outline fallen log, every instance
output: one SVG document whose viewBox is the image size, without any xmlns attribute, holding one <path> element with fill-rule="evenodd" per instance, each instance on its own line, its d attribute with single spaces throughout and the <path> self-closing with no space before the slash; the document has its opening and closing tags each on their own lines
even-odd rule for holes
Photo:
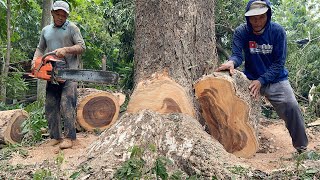
<svg viewBox="0 0 320 180">
<path fill-rule="evenodd" d="M 121 93 L 113 93 L 90 88 L 79 88 L 78 91 L 77 115 L 77 121 L 81 127 L 88 131 L 93 131 L 97 130 L 101 131 L 107 128 L 113 124 L 118 118 L 120 106 L 125 100 L 125 96 Z"/>
<path fill-rule="evenodd" d="M 27 112 L 25 110 L 21 109 L 14 109 L 16 110 L 0 111 L 0 140 L 1 142 L 10 143 L 17 143 L 21 142 L 24 134 L 22 132 L 22 124 L 27 120 L 29 116 Z"/>
<path fill-rule="evenodd" d="M 221 143 L 228 152 L 236 155 L 236 156 L 248 158 L 254 155 L 258 149 L 257 126 L 260 113 L 260 102 L 255 101 L 250 97 L 250 93 L 248 89 L 250 82 L 241 72 L 236 71 L 236 74 L 231 77 L 228 73 L 215 73 L 211 75 L 205 76 L 196 82 L 194 86 L 196 95 L 202 110 L 202 115 L 205 120 L 211 135 Z"/>
</svg>

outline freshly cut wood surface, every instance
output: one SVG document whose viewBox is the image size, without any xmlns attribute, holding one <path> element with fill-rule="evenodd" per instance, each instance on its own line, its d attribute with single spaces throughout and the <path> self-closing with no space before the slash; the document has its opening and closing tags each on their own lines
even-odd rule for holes
<svg viewBox="0 0 320 180">
<path fill-rule="evenodd" d="M 227 74 L 219 74 L 219 76 L 216 74 L 211 76 L 205 76 L 195 84 L 195 91 L 202 110 L 202 114 L 209 128 L 210 134 L 222 144 L 227 151 L 241 157 L 250 157 L 255 154 L 258 149 L 258 142 L 255 129 L 257 121 L 250 121 L 250 114 L 251 107 L 242 97 L 246 96 L 249 97 L 251 96 L 248 94 L 241 97 L 236 94 L 237 88 L 235 80 Z M 243 83 L 247 80 L 242 80 L 237 83 Z"/>
<path fill-rule="evenodd" d="M 77 121 L 81 127 L 88 131 L 103 130 L 109 127 L 118 119 L 120 107 L 119 103 L 119 99 L 111 93 L 109 92 L 91 89 L 83 88 L 85 89 L 78 89 L 78 93 L 77 116 Z"/>
<path fill-rule="evenodd" d="M 124 103 L 126 98 L 125 94 L 121 93 L 122 92 L 117 92 L 105 91 L 97 89 L 91 88 L 79 88 L 77 89 L 78 93 L 78 102 L 86 96 L 90 94 L 91 94 L 99 92 L 107 92 L 115 96 L 118 100 L 118 103 L 120 107 L 123 103 Z"/>
<path fill-rule="evenodd" d="M 193 117 L 195 116 L 194 110 L 186 93 L 183 87 L 182 87 L 171 79 L 165 74 L 155 74 L 151 80 L 147 80 L 138 83 L 130 99 L 127 110 L 128 113 L 135 113 L 142 110 L 148 109 L 162 114 L 175 113 L 180 113 L 187 114 Z"/>
<path fill-rule="evenodd" d="M 21 109 L 14 109 L 16 110 L 0 111 L 0 137 L 2 142 L 9 143 L 20 143 L 23 137 L 22 130 L 22 124 L 27 120 L 29 116 L 27 112 L 25 110 Z"/>
<path fill-rule="evenodd" d="M 123 93 L 112 93 L 118 100 L 118 103 L 120 107 L 125 101 L 126 97 Z"/>
</svg>

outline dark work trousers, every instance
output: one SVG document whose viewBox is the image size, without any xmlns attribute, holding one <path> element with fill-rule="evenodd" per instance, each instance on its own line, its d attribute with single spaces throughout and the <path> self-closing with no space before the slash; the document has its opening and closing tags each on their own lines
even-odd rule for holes
<svg viewBox="0 0 320 180">
<path fill-rule="evenodd" d="M 76 137 L 76 131 L 75 126 L 76 112 L 77 90 L 77 82 L 67 81 L 63 83 L 59 83 L 58 85 L 52 83 L 48 81 L 46 89 L 46 98 L 45 109 L 46 119 L 48 120 L 49 132 L 51 139 L 61 139 L 62 137 L 61 130 L 62 132 L 62 124 L 63 122 L 64 134 L 65 138 L 69 138 L 75 141 Z"/>
<path fill-rule="evenodd" d="M 261 95 L 264 95 L 270 102 L 275 109 L 279 117 L 284 120 L 287 128 L 289 132 L 292 139 L 292 143 L 295 148 L 298 149 L 302 147 L 307 147 L 308 143 L 308 139 L 305 130 L 304 122 L 299 105 L 296 99 L 291 86 L 288 80 L 284 80 L 277 83 L 271 84 L 266 85 L 261 88 Z"/>
</svg>

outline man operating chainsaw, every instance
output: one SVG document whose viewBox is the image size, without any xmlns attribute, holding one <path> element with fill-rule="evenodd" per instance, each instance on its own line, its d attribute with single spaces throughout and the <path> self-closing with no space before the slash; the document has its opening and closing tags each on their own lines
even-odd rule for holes
<svg viewBox="0 0 320 180">
<path fill-rule="evenodd" d="M 305 131 L 304 122 L 300 109 L 288 79 L 288 72 L 284 65 L 285 65 L 287 49 L 286 34 L 284 29 L 278 24 L 271 21 L 271 8 L 269 0 L 250 0 L 247 5 L 245 16 L 247 22 L 236 28 L 233 38 L 232 55 L 228 61 L 220 66 L 216 71 L 226 70 L 230 70 L 230 73 L 233 74 L 234 69 L 240 66 L 244 60 L 245 61 L 244 72 L 247 78 L 251 80 L 251 84 L 248 87 L 252 96 L 257 99 L 260 94 L 265 96 L 268 99 L 275 109 L 280 118 L 284 120 L 291 137 L 294 148 L 300 153 L 306 150 L 308 143 L 308 139 Z"/>
<path fill-rule="evenodd" d="M 64 1 L 55 1 L 52 7 L 51 14 L 53 18 L 53 23 L 43 28 L 41 34 L 39 43 L 35 52 L 31 67 L 34 68 L 34 63 L 37 58 L 44 55 L 45 52 L 55 52 L 55 56 L 61 59 L 63 62 L 57 62 L 56 66 L 59 68 L 74 69 L 78 69 L 79 63 L 78 55 L 84 52 L 85 48 L 85 43 L 78 27 L 73 23 L 67 20 L 70 12 L 69 4 Z M 47 82 L 46 92 L 45 111 L 46 118 L 48 121 L 50 140 L 46 145 L 50 146 L 59 145 L 60 149 L 71 148 L 76 137 L 75 121 L 76 117 L 77 86 L 77 82 L 67 80 L 63 82 L 54 83 L 50 81 Z M 64 136 L 62 136 L 62 122 L 63 124 Z"/>
</svg>

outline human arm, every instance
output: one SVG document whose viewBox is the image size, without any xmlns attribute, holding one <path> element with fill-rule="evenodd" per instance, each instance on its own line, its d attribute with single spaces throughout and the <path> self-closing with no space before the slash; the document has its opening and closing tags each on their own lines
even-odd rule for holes
<svg viewBox="0 0 320 180">
<path fill-rule="evenodd" d="M 35 65 L 35 61 L 38 57 L 43 56 L 44 53 L 47 47 L 47 45 L 44 38 L 44 30 L 42 30 L 40 37 L 40 39 L 34 54 L 33 58 L 31 62 L 31 70 L 33 70 Z"/>
<path fill-rule="evenodd" d="M 232 53 L 232 55 L 227 62 L 224 63 L 217 68 L 216 71 L 229 70 L 231 75 L 235 74 L 234 73 L 234 69 L 241 65 L 243 60 L 242 50 L 243 50 L 245 43 L 244 39 L 245 35 L 244 36 L 245 30 L 245 29 L 244 25 L 242 25 L 237 28 L 236 28 L 235 32 L 233 36 Z"/>
<path fill-rule="evenodd" d="M 56 52 L 56 56 L 60 58 L 66 57 L 64 56 L 67 54 L 81 54 L 84 50 L 81 45 L 77 44 L 75 45 L 74 45 L 70 47 L 65 47 L 56 49 L 54 52 Z"/>
</svg>

